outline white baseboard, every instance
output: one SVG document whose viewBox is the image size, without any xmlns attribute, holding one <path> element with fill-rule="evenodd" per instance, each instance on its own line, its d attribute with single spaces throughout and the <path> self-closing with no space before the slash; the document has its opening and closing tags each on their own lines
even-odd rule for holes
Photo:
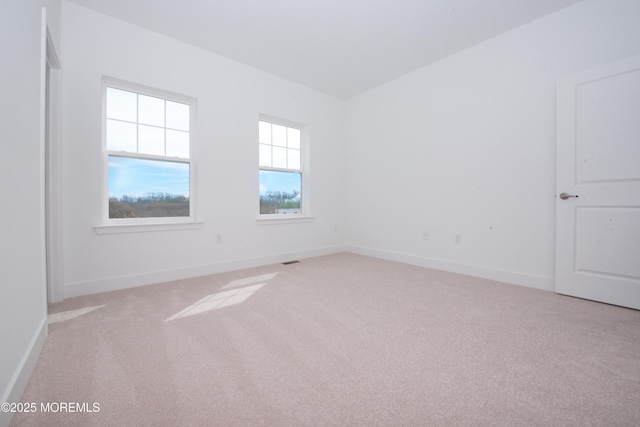
<svg viewBox="0 0 640 427">
<path fill-rule="evenodd" d="M 345 250 L 352 253 L 374 257 L 397 262 L 456 273 L 522 286 L 549 291 L 554 291 L 555 285 L 555 279 L 552 277 L 541 276 L 511 271 L 457 263 L 449 261 L 415 256 L 356 246 L 346 246 Z"/>
<path fill-rule="evenodd" d="M 45 342 L 47 334 L 47 317 L 45 316 L 41 322 L 36 333 L 31 341 L 27 351 L 24 355 L 19 365 L 15 371 L 9 384 L 0 399 L 0 403 L 9 402 L 19 402 L 27 385 Z M 0 427 L 9 426 L 14 413 L 0 411 Z"/>
<path fill-rule="evenodd" d="M 343 252 L 347 252 L 419 266 L 462 274 L 543 290 L 554 291 L 555 281 L 553 277 L 549 277 L 458 263 L 442 260 L 349 245 L 343 246 L 339 245 L 302 251 L 270 255 L 261 257 L 241 259 L 205 265 L 127 276 L 72 283 L 65 285 L 64 291 L 65 299 L 79 296 L 124 289 L 226 272 L 295 260 Z"/>
<path fill-rule="evenodd" d="M 346 251 L 344 246 L 333 246 L 287 253 L 283 253 L 259 257 L 234 260 L 211 264 L 177 269 L 160 271 L 138 275 L 111 278 L 65 284 L 63 295 L 67 298 L 136 287 L 215 274 L 295 260 L 327 255 Z"/>
</svg>

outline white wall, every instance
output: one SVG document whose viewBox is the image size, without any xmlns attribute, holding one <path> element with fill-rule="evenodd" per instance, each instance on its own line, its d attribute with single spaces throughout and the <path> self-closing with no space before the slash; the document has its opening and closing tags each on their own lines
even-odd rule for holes
<svg viewBox="0 0 640 427">
<path fill-rule="evenodd" d="M 359 252 L 546 289 L 553 290 L 555 221 L 555 85 L 558 77 L 616 60 L 640 52 L 640 0 L 587 0 L 451 56 L 441 61 L 349 100 L 347 110 L 346 186 L 347 240 L 352 249 Z M 454 244 L 455 234 L 462 234 L 462 244 Z M 424 231 L 429 232 L 429 240 L 422 240 Z"/>
<path fill-rule="evenodd" d="M 0 216 L 0 402 L 19 400 L 46 333 L 46 289 L 44 265 L 44 219 L 43 214 L 44 170 L 41 163 L 44 154 L 41 136 L 41 102 L 42 84 L 41 37 L 42 7 L 46 5 L 48 19 L 55 44 L 59 33 L 59 3 L 54 1 L 22 0 L 9 0 L 0 5 L 0 49 L 2 53 L 0 111 L 0 139 L 4 153 L 0 157 L 0 191 L 4 197 Z M 0 425 L 9 424 L 10 414 L 0 412 Z"/>
<path fill-rule="evenodd" d="M 64 278 L 67 289 L 78 294 L 287 258 L 288 254 L 305 256 L 339 249 L 345 239 L 355 251 L 545 288 L 553 285 L 555 176 L 555 80 L 560 76 L 640 53 L 640 3 L 636 0 L 588 0 L 476 46 L 348 101 L 344 102 L 178 42 L 63 2 L 63 24 L 59 22 L 58 0 L 8 0 L 0 8 L 0 47 L 3 54 L 0 140 L 5 151 L 0 158 L 0 189 L 7 204 L 1 211 L 0 401 L 19 397 L 46 330 L 46 295 L 43 252 L 43 181 L 41 132 L 41 6 L 46 6 L 55 43 L 62 36 L 63 91 Z M 100 83 L 102 74 L 198 97 L 197 124 L 199 215 L 205 226 L 198 230 L 96 236 L 93 226 L 100 222 L 101 193 L 100 110 Z M 312 186 L 314 223 L 274 226 L 256 226 L 256 122 L 259 112 L 309 124 L 312 132 Z M 453 235 L 462 234 L 462 245 L 453 244 Z M 0 425 L 8 424 L 8 414 L 0 414 Z M 214 243 L 218 233 L 223 234 L 223 244 Z M 430 232 L 430 240 L 422 240 L 423 231 Z"/>
<path fill-rule="evenodd" d="M 104 290 L 156 282 L 194 275 L 340 250 L 341 236 L 333 227 L 341 222 L 343 198 L 344 101 L 323 94 L 160 35 L 64 1 L 62 15 L 62 61 L 64 65 L 63 95 L 64 237 L 64 276 L 66 297 Z M 197 98 L 196 150 L 198 219 L 205 222 L 202 229 L 97 236 L 93 227 L 101 222 L 101 80 L 103 75 L 183 94 Z M 257 167 L 257 121 L 260 113 L 308 124 L 311 137 L 311 208 L 314 221 L 310 223 L 279 225 L 257 225 L 258 172 Z M 216 234 L 222 234 L 222 243 L 216 243 Z"/>
<path fill-rule="evenodd" d="M 67 296 L 148 283 L 338 250 L 346 242 L 353 251 L 553 290 L 555 222 L 555 81 L 561 76 L 640 52 L 640 3 L 636 0 L 587 0 L 478 45 L 345 102 L 333 98 L 179 42 L 63 1 L 64 125 L 64 277 Z M 206 224 L 199 230 L 97 236 L 92 228 L 101 220 L 100 81 L 103 74 L 199 98 L 197 131 L 199 216 Z M 312 169 L 313 223 L 276 226 L 257 226 L 255 221 L 256 181 L 255 123 L 259 112 L 309 124 L 312 132 Z M 462 244 L 454 244 L 455 234 L 462 235 Z M 216 244 L 216 234 L 222 234 L 223 243 Z"/>
</svg>

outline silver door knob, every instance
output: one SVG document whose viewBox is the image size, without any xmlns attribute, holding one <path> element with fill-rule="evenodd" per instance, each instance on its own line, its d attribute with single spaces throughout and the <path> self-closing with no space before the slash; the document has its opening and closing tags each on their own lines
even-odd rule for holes
<svg viewBox="0 0 640 427">
<path fill-rule="evenodd" d="M 576 195 L 571 195 L 565 192 L 564 192 L 559 195 L 559 196 L 561 200 L 566 200 L 570 198 L 577 198 L 580 196 Z"/>
</svg>

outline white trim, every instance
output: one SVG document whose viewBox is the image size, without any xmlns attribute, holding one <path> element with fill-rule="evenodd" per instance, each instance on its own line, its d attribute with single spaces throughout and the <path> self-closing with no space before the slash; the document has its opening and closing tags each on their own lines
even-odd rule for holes
<svg viewBox="0 0 640 427">
<path fill-rule="evenodd" d="M 314 217 L 308 216 L 303 216 L 295 214 L 287 214 L 281 215 L 274 214 L 270 215 L 263 215 L 259 216 L 256 220 L 257 225 L 275 225 L 282 224 L 305 223 L 312 222 L 314 219 Z"/>
<path fill-rule="evenodd" d="M 137 287 L 221 273 L 303 259 L 346 252 L 413 265 L 477 277 L 525 287 L 548 291 L 553 291 L 554 283 L 553 277 L 549 277 L 457 263 L 452 262 L 348 245 L 338 245 L 334 246 L 257 257 L 225 261 L 217 263 L 129 276 L 125 276 L 66 284 L 64 297 L 68 298 Z"/>
<path fill-rule="evenodd" d="M 47 47 L 46 52 L 47 58 L 47 62 L 52 69 L 61 69 L 61 65 L 57 51 L 51 35 L 47 26 Z"/>
<path fill-rule="evenodd" d="M 39 254 L 40 258 L 40 282 L 42 293 L 42 312 L 47 315 L 48 283 L 47 234 L 48 213 L 46 207 L 47 189 L 46 165 L 47 117 L 48 110 L 47 106 L 48 68 L 47 54 L 49 45 L 47 22 L 47 10 L 44 6 L 41 10 L 40 59 L 40 118 L 39 141 L 39 226 L 40 248 Z"/>
<path fill-rule="evenodd" d="M 103 224 L 94 226 L 95 234 L 112 234 L 138 232 L 152 232 L 161 231 L 184 230 L 203 228 L 204 222 L 198 222 L 190 221 L 188 222 L 144 223 L 130 224 L 113 224 L 115 223 Z"/>
<path fill-rule="evenodd" d="M 47 229 L 46 194 L 46 132 L 47 98 L 47 10 L 43 6 L 41 13 L 41 21 L 40 82 L 40 118 L 39 141 L 39 195 L 40 259 L 40 278 L 43 292 L 42 307 L 44 313 L 47 314 Z"/>
<path fill-rule="evenodd" d="M 283 262 L 339 253 L 345 251 L 344 246 L 331 246 L 314 249 L 249 258 L 225 261 L 219 263 L 196 266 L 178 269 L 159 271 L 138 275 L 126 276 L 72 283 L 65 285 L 65 297 L 69 298 L 73 297 L 155 284 L 232 271 L 274 264 L 278 264 Z"/>
<path fill-rule="evenodd" d="M 47 334 L 47 316 L 45 315 L 31 341 L 20 363 L 14 372 L 6 389 L 0 398 L 0 403 L 9 402 L 20 402 L 37 361 L 44 346 Z M 14 413 L 0 411 L 0 426 L 9 426 Z"/>
<path fill-rule="evenodd" d="M 289 127 L 296 128 L 301 130 L 307 126 L 307 125 L 299 122 L 293 121 L 270 115 L 260 113 L 258 120 L 267 122 L 283 126 Z"/>
<path fill-rule="evenodd" d="M 103 75 L 102 80 L 103 84 L 114 88 L 137 93 L 148 96 L 157 97 L 167 100 L 179 103 L 193 103 L 194 107 L 197 102 L 197 98 L 179 93 L 153 87 L 125 80 Z M 190 122 L 190 126 L 194 125 Z"/>
<path fill-rule="evenodd" d="M 197 195 L 197 169 L 196 154 L 197 150 L 195 140 L 196 131 L 197 101 L 195 97 L 155 88 L 102 75 L 102 113 L 101 117 L 102 123 L 102 197 L 102 224 L 95 227 L 98 234 L 105 234 L 98 231 L 98 228 L 106 228 L 112 226 L 120 226 L 127 225 L 136 226 L 152 222 L 158 224 L 183 224 L 187 221 L 194 224 L 198 224 Z M 189 158 L 182 158 L 109 150 L 106 144 L 106 92 L 108 87 L 147 96 L 159 98 L 168 101 L 189 105 Z M 163 161 L 188 164 L 190 173 L 189 198 L 189 217 L 148 218 L 130 219 L 109 219 L 108 164 L 109 156 Z M 128 231 L 139 231 L 133 227 L 129 227 Z M 143 231 L 155 231 L 145 226 Z M 169 229 L 163 226 L 163 230 Z M 162 127 L 169 130 L 172 128 Z"/>
<path fill-rule="evenodd" d="M 279 172 L 298 173 L 302 174 L 304 171 L 301 169 L 295 169 L 279 168 L 267 166 L 260 166 L 259 169 L 261 170 Z"/>
<path fill-rule="evenodd" d="M 301 177 L 301 214 L 280 215 L 274 214 L 260 214 L 260 192 L 258 187 L 257 201 L 258 217 L 259 224 L 271 224 L 278 223 L 283 224 L 295 222 L 308 222 L 313 220 L 311 213 L 310 155 L 310 130 L 308 125 L 264 114 L 259 114 L 258 122 L 262 121 L 274 124 L 297 129 L 300 131 L 300 169 L 279 168 L 270 166 L 264 166 L 260 165 L 258 149 L 258 175 L 261 170 L 300 173 Z M 294 222 L 294 215 L 298 220 Z M 256 139 L 259 142 L 259 133 Z"/>
<path fill-rule="evenodd" d="M 490 268 L 481 266 L 457 263 L 449 261 L 392 252 L 369 248 L 354 246 L 347 246 L 345 251 L 357 254 L 424 267 L 487 279 L 546 291 L 554 291 L 555 279 L 552 277 L 522 273 L 513 271 Z"/>
<path fill-rule="evenodd" d="M 47 298 L 49 303 L 61 302 L 64 298 L 63 291 L 63 252 L 62 237 L 63 233 L 62 210 L 62 173 L 61 132 L 60 117 L 62 109 L 61 86 L 61 65 L 54 42 L 47 24 L 46 33 L 46 58 L 48 73 L 46 84 L 45 125 L 45 185 L 46 245 L 47 281 Z"/>
</svg>

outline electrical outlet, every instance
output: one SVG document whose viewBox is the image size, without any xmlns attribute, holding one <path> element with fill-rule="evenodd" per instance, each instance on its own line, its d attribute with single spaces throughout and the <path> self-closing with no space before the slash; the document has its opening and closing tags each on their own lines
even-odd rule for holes
<svg viewBox="0 0 640 427">
<path fill-rule="evenodd" d="M 462 235 L 460 234 L 456 234 L 454 237 L 454 243 L 457 244 L 462 244 Z"/>
<path fill-rule="evenodd" d="M 422 240 L 428 240 L 430 239 L 430 235 L 429 232 L 423 232 L 422 238 L 424 239 Z"/>
</svg>

